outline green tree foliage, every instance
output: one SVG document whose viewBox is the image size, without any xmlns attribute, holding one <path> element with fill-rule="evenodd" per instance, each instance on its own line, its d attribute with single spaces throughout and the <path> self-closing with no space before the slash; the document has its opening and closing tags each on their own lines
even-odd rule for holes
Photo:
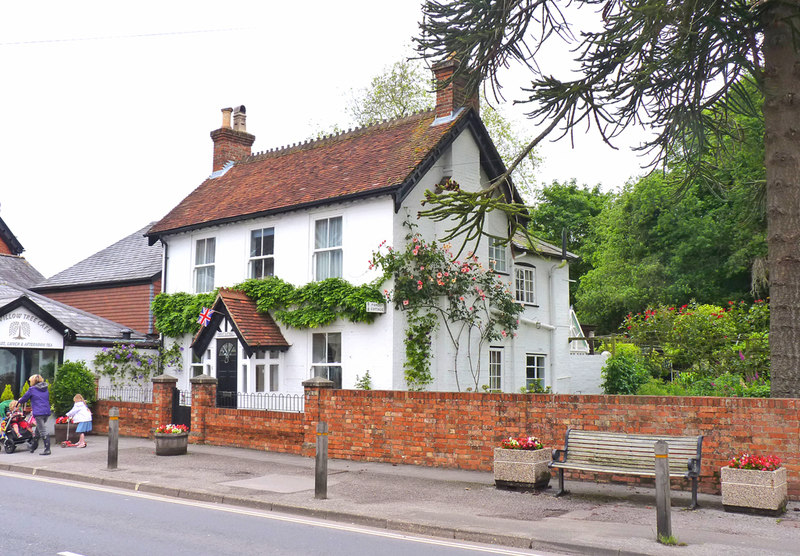
<svg viewBox="0 0 800 556">
<path fill-rule="evenodd" d="M 800 105 L 786 100 L 800 96 L 800 75 L 793 70 L 800 64 L 797 36 L 800 32 L 800 1 L 746 0 L 684 2 L 655 0 L 577 0 L 568 6 L 598 17 L 578 33 L 572 34 L 562 10 L 567 3 L 556 0 L 517 0 L 506 2 L 447 1 L 427 0 L 423 5 L 424 16 L 417 48 L 425 57 L 438 61 L 453 57 L 461 62 L 458 71 L 475 89 L 485 77 L 493 88 L 499 87 L 500 71 L 515 62 L 531 69 L 531 84 L 525 90 L 531 118 L 542 124 L 542 133 L 527 146 L 531 149 L 556 128 L 569 135 L 579 125 L 595 124 L 606 141 L 611 142 L 626 126 L 643 125 L 655 133 L 641 148 L 650 149 L 657 161 L 677 157 L 685 163 L 687 178 L 714 181 L 716 171 L 706 155 L 730 133 L 729 114 L 755 114 L 757 109 L 747 98 L 744 76 L 749 76 L 764 95 L 766 183 L 765 193 L 769 228 L 770 295 L 773 311 L 771 338 L 774 394 L 784 396 L 800 396 L 800 356 L 794 348 L 800 341 L 800 259 L 798 255 L 800 210 L 800 166 L 796 159 L 796 131 L 800 126 Z M 445 191 L 430 201 L 435 209 L 460 214 L 474 206 L 477 217 L 465 224 L 478 229 L 487 212 L 499 206 L 480 202 L 493 194 L 491 190 L 470 196 Z M 542 46 L 560 38 L 572 42 L 575 64 L 562 78 L 545 72 L 535 58 Z M 502 187 L 503 175 L 494 184 Z"/>
<path fill-rule="evenodd" d="M 594 221 L 599 216 L 607 202 L 613 198 L 612 194 L 603 192 L 597 186 L 590 188 L 585 185 L 581 187 L 573 180 L 564 184 L 554 181 L 537 192 L 535 205 L 530 208 L 530 230 L 532 234 L 556 245 L 562 245 L 562 230 L 566 230 L 566 246 L 567 250 L 578 255 L 580 260 L 570 263 L 570 277 L 575 281 L 570 284 L 570 300 L 572 304 L 581 279 L 592 267 L 593 253 L 596 247 L 596 240 L 594 232 Z"/>
<path fill-rule="evenodd" d="M 381 121 L 399 118 L 415 113 L 432 109 L 433 104 L 430 92 L 433 88 L 431 73 L 418 61 L 401 60 L 384 69 L 382 73 L 372 78 L 369 86 L 353 93 L 347 110 L 352 119 L 360 126 L 368 126 Z"/>
<path fill-rule="evenodd" d="M 755 261 L 766 256 L 766 231 L 763 219 L 751 217 L 752 189 L 749 185 L 735 184 L 723 194 L 698 184 L 683 187 L 662 174 L 652 174 L 635 183 L 627 185 L 595 220 L 593 230 L 595 242 L 592 248 L 581 251 L 590 270 L 582 277 L 576 296 L 576 310 L 584 322 L 596 324 L 601 332 L 613 332 L 628 312 L 637 313 L 654 304 L 683 305 L 694 299 L 701 303 L 724 303 L 730 300 L 751 299 L 751 270 Z"/>
<path fill-rule="evenodd" d="M 84 361 L 65 361 L 58 369 L 55 380 L 49 390 L 51 403 L 56 415 L 63 415 L 72 408 L 74 403 L 73 399 L 76 394 L 81 394 L 88 405 L 96 400 L 95 378 L 93 373 L 88 369 Z"/>
</svg>

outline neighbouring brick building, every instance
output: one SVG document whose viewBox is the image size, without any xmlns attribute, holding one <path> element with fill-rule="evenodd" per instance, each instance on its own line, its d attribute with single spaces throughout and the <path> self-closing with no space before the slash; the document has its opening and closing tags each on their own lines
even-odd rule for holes
<svg viewBox="0 0 800 556">
<path fill-rule="evenodd" d="M 160 244 L 150 245 L 144 235 L 153 223 L 51 277 L 36 284 L 32 290 L 58 301 L 119 323 L 141 334 L 156 334 L 151 308 L 152 299 L 161 291 L 162 253 Z"/>
</svg>

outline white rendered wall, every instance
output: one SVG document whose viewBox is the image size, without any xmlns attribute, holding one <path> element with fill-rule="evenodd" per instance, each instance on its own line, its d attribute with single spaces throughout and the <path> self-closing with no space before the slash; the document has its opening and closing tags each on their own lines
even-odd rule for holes
<svg viewBox="0 0 800 556">
<path fill-rule="evenodd" d="M 382 240 L 391 241 L 393 229 L 393 201 L 389 196 L 298 211 L 267 218 L 252 219 L 166 238 L 168 254 L 166 289 L 168 293 L 193 292 L 194 246 L 198 239 L 215 237 L 215 287 L 229 287 L 247 280 L 251 230 L 273 227 L 275 231 L 274 263 L 275 275 L 299 287 L 313 280 L 312 260 L 315 221 L 322 218 L 342 216 L 343 278 L 354 285 L 366 284 L 379 276 L 378 269 L 369 270 L 369 261 Z M 373 324 L 356 324 L 338 321 L 327 327 L 311 330 L 281 329 L 291 347 L 280 355 L 279 372 L 280 392 L 302 392 L 301 382 L 311 376 L 311 339 L 313 333 L 338 332 L 342 334 L 342 379 L 344 388 L 354 388 L 357 376 L 362 378 L 369 369 L 374 388 L 390 389 L 392 385 L 392 354 L 388 348 L 392 343 L 392 310 L 385 314 L 378 314 Z M 247 379 L 247 392 L 255 391 L 254 369 L 239 346 L 239 364 L 240 382 Z M 191 337 L 183 338 L 186 370 L 190 368 L 191 356 L 190 349 Z M 212 356 L 206 363 L 206 372 L 215 377 L 216 358 Z M 179 388 L 188 388 L 191 371 L 179 377 Z M 247 378 L 242 377 L 243 365 L 247 366 Z M 215 342 L 208 347 L 215 353 Z"/>
</svg>

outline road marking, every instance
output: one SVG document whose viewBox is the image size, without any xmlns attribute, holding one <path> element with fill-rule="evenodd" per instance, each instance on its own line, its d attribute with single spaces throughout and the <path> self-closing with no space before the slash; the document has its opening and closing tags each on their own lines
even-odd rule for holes
<svg viewBox="0 0 800 556">
<path fill-rule="evenodd" d="M 83 556 L 83 555 L 67 551 L 63 552 L 61 552 L 57 553 L 57 556 Z"/>
<path fill-rule="evenodd" d="M 181 505 L 261 518 L 313 526 L 336 530 L 432 545 L 466 549 L 478 552 L 482 552 L 507 556 L 543 556 L 530 551 L 521 552 L 516 550 L 490 546 L 483 546 L 450 540 L 421 537 L 375 529 L 347 525 L 343 523 L 334 521 L 330 522 L 278 514 L 268 510 L 251 510 L 239 507 L 181 499 L 117 488 L 46 477 L 19 474 L 0 470 L 0 476 L 13 477 L 40 482 L 55 484 L 77 488 Z M 69 552 L 62 552 L 58 556 L 82 556 Z"/>
</svg>

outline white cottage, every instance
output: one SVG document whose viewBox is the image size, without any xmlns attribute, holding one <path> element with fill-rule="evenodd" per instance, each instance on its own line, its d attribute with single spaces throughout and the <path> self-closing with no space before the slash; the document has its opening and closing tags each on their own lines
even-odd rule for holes
<svg viewBox="0 0 800 556">
<path fill-rule="evenodd" d="M 160 240 L 164 249 L 163 291 L 199 293 L 226 288 L 248 279 L 274 275 L 297 286 L 330 277 L 340 277 L 356 285 L 375 280 L 378 271 L 369 269 L 370 256 L 382 240 L 401 249 L 407 231 L 402 222 L 412 218 L 425 238 L 441 237 L 448 224 L 415 219 L 425 192 L 450 177 L 464 189 L 478 190 L 504 171 L 503 164 L 478 114 L 477 98 L 465 98 L 457 81 L 438 91 L 435 110 L 288 147 L 250 154 L 255 137 L 246 131 L 244 107 L 223 110 L 223 127 L 210 133 L 214 143 L 213 174 L 146 233 L 152 242 Z M 315 375 L 328 376 L 341 388 L 351 388 L 369 371 L 374 389 L 405 389 L 404 364 L 405 315 L 390 306 L 369 325 L 338 321 L 324 328 L 298 329 L 282 326 L 234 292 L 221 289 L 213 322 L 194 338 L 182 338 L 193 374 L 206 373 L 219 379 L 219 391 L 254 392 L 302 392 L 301 382 Z M 574 256 L 542 242 L 533 249 L 518 242 L 503 248 L 482 240 L 476 254 L 485 261 L 496 260 L 496 270 L 513 289 L 517 301 L 525 306 L 517 337 L 488 345 L 482 354 L 483 383 L 495 390 L 514 392 L 536 381 L 558 392 L 570 392 L 571 374 L 569 367 L 571 318 L 568 293 L 568 260 Z M 432 390 L 455 390 L 456 384 L 449 341 L 440 334 L 434 343 Z M 499 235 L 507 233 L 506 215 L 491 214 L 490 231 Z M 446 84 L 455 66 L 447 61 L 434 67 L 435 79 Z M 188 376 L 180 377 L 179 387 L 188 388 Z M 507 192 L 518 201 L 522 200 L 514 190 Z"/>
</svg>

